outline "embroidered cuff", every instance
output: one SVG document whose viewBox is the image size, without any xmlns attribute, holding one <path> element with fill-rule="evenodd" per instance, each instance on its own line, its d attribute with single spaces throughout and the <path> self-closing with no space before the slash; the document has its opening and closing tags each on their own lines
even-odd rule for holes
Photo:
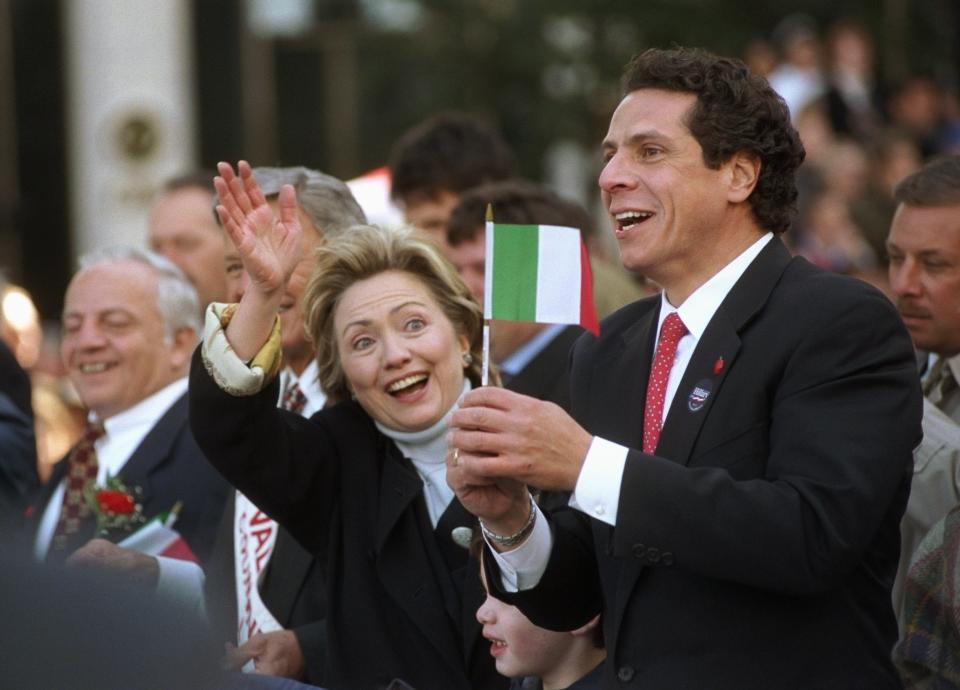
<svg viewBox="0 0 960 690">
<path fill-rule="evenodd" d="M 226 337 L 225 331 L 237 308 L 237 304 L 210 303 L 206 313 L 203 342 L 201 352 L 203 362 L 208 372 L 220 388 L 230 394 L 239 397 L 253 395 L 262 390 L 279 372 L 282 360 L 279 316 L 277 316 L 267 341 L 248 365 L 235 354 Z"/>
</svg>

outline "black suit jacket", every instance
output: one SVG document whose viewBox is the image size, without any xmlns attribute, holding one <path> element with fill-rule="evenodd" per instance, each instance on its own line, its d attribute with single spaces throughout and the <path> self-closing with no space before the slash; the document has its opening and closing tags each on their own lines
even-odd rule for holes
<svg viewBox="0 0 960 690">
<path fill-rule="evenodd" d="M 504 387 L 519 393 L 558 404 L 565 410 L 570 411 L 569 364 L 570 352 L 575 341 L 584 331 L 578 326 L 567 326 L 556 335 L 536 356 L 532 358 L 522 370 L 505 382 Z"/>
<path fill-rule="evenodd" d="M 309 551 L 320 558 L 327 580 L 327 675 L 324 684 L 332 689 L 383 688 L 399 677 L 418 690 L 507 688 L 507 680 L 497 675 L 474 614 L 484 598 L 475 559 L 448 570 L 442 540 L 450 540 L 449 531 L 437 538 L 427 518 L 421 478 L 392 442 L 378 432 L 369 416 L 356 403 L 348 402 L 321 410 L 309 420 L 275 407 L 279 387 L 276 380 L 257 396 L 233 397 L 219 389 L 208 373 L 197 352 L 190 372 L 191 421 L 194 432 L 208 459 L 241 491 L 285 528 Z M 471 519 L 455 499 L 447 513 L 460 512 L 461 525 Z"/>
<path fill-rule="evenodd" d="M 183 537 L 203 564 L 209 557 L 228 491 L 228 485 L 206 462 L 188 426 L 188 398 L 185 393 L 162 416 L 125 463 L 118 475 L 129 489 L 141 489 L 139 498 L 146 520 L 170 510 L 178 500 L 183 503 L 174 527 Z M 53 492 L 62 480 L 67 469 L 67 457 L 54 466 L 50 479 L 33 503 L 38 508 L 32 511 L 30 532 L 35 536 L 39 521 Z M 129 534 L 121 530 L 114 530 L 107 536 L 111 541 L 120 542 Z M 89 535 L 94 537 L 94 526 L 91 521 Z"/>
<path fill-rule="evenodd" d="M 315 685 L 322 685 L 325 674 L 326 640 L 326 594 L 322 563 L 299 544 L 286 529 L 280 525 L 268 566 L 259 590 L 263 602 L 281 625 L 296 635 L 307 665 L 305 681 Z M 235 517 L 235 491 L 231 490 L 211 558 L 207 565 L 204 587 L 209 617 L 219 639 L 233 643 L 237 642 L 237 600 L 236 595 L 234 521 Z"/>
<path fill-rule="evenodd" d="M 898 525 L 909 491 L 911 451 L 920 439 L 921 399 L 910 340 L 890 302 L 866 284 L 818 270 L 802 259 L 793 259 L 778 238 L 768 244 L 726 297 L 696 347 L 668 414 L 654 456 L 630 449 L 625 466 L 615 529 L 576 511 L 555 514 L 555 549 L 539 586 L 518 596 L 501 593 L 543 626 L 559 628 L 578 626 L 602 608 L 609 658 L 603 687 L 768 689 L 895 688 L 900 686 L 888 656 L 898 634 L 889 597 L 899 551 Z M 583 336 L 574 350 L 571 379 L 574 416 L 592 433 L 634 449 L 642 446 L 642 416 L 660 297 L 632 304 L 603 321 L 600 339 Z"/>
</svg>

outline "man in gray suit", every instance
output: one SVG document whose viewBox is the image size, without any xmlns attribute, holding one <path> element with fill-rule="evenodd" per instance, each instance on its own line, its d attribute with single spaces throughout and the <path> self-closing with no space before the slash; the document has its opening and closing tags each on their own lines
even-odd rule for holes
<svg viewBox="0 0 960 690">
<path fill-rule="evenodd" d="M 917 349 L 926 354 L 923 369 L 924 410 L 923 421 L 924 439 L 916 450 L 910 499 L 901 524 L 901 556 L 893 594 L 895 607 L 902 628 L 903 585 L 912 554 L 929 529 L 960 501 L 960 387 L 956 384 L 960 377 L 960 155 L 935 160 L 902 180 L 895 189 L 895 200 L 898 205 L 887 240 L 890 284 L 899 310 Z"/>
</svg>

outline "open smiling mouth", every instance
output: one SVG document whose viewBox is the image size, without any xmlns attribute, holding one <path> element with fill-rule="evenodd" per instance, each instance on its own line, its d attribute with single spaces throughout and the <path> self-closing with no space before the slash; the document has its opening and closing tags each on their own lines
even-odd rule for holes
<svg viewBox="0 0 960 690">
<path fill-rule="evenodd" d="M 91 374 L 100 373 L 115 366 L 114 364 L 100 362 L 98 363 L 87 363 L 78 365 L 78 370 L 83 374 Z"/>
<path fill-rule="evenodd" d="M 655 215 L 651 212 L 637 211 L 626 211 L 628 212 L 617 213 L 614 217 L 617 223 L 618 229 L 623 230 L 627 230 L 644 222 Z"/>
<path fill-rule="evenodd" d="M 408 376 L 393 382 L 387 387 L 387 391 L 391 396 L 400 397 L 417 392 L 426 386 L 429 376 L 422 373 Z"/>
</svg>

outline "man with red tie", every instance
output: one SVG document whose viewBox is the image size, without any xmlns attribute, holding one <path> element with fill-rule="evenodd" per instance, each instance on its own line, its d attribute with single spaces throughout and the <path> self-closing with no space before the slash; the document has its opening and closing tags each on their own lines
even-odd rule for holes
<svg viewBox="0 0 960 690">
<path fill-rule="evenodd" d="M 762 78 L 750 74 L 741 62 L 677 47 L 644 52 L 627 65 L 623 93 L 603 143 L 604 163 L 599 182 L 625 267 L 647 274 L 663 293 L 629 305 L 602 322 L 600 338 L 581 336 L 571 358 L 571 417 L 554 406 L 502 390 L 484 388 L 467 393 L 454 416 L 448 477 L 463 504 L 479 517 L 490 554 L 488 580 L 497 597 L 519 606 L 537 626 L 574 630 L 602 610 L 609 662 L 603 688 L 899 688 L 889 654 L 897 633 L 889 595 L 899 551 L 898 524 L 908 495 L 912 449 L 920 439 L 921 400 L 910 339 L 889 300 L 868 286 L 792 258 L 778 236 L 790 226 L 796 203 L 794 175 L 805 154 L 784 103 Z M 545 516 L 531 503 L 524 486 L 572 491 L 571 508 Z"/>
</svg>

